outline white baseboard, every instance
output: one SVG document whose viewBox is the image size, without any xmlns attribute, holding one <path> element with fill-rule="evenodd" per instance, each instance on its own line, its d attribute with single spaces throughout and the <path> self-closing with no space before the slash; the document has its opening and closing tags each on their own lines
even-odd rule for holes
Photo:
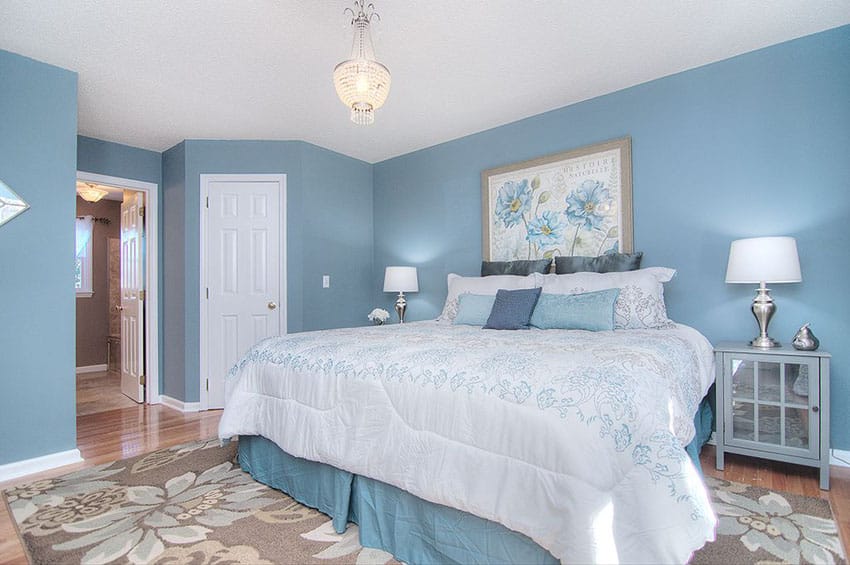
<svg viewBox="0 0 850 565">
<path fill-rule="evenodd" d="M 2 482 L 23 476 L 44 471 L 58 467 L 78 463 L 83 461 L 79 449 L 73 449 L 6 464 L 0 465 L 0 482 Z"/>
<path fill-rule="evenodd" d="M 850 451 L 846 450 L 830 449 L 830 465 L 845 467 L 850 467 Z"/>
<path fill-rule="evenodd" d="M 160 400 L 162 404 L 170 408 L 183 412 L 196 412 L 200 411 L 200 402 L 185 402 L 163 394 L 160 395 Z"/>
<path fill-rule="evenodd" d="M 76 367 L 76 373 L 78 374 L 98 372 L 102 372 L 107 371 L 107 364 L 99 364 L 95 365 L 91 365 L 87 366 Z"/>
</svg>

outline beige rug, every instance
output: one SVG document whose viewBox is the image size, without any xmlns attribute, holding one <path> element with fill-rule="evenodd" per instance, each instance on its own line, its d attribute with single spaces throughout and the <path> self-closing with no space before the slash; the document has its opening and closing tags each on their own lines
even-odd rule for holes
<svg viewBox="0 0 850 565">
<path fill-rule="evenodd" d="M 234 463 L 235 443 L 221 448 L 216 440 L 188 444 L 9 489 L 3 493 L 32 563 L 234 563 L 257 564 L 279 563 L 372 564 L 396 563 L 388 553 L 359 546 L 357 527 L 352 525 L 343 535 L 335 534 L 329 517 L 301 505 L 284 494 L 256 482 Z M 828 504 L 823 500 L 776 493 L 739 484 L 709 479 L 720 522 L 718 540 L 696 554 L 693 563 L 747 563 L 784 562 L 843 563 L 843 554 Z"/>
</svg>

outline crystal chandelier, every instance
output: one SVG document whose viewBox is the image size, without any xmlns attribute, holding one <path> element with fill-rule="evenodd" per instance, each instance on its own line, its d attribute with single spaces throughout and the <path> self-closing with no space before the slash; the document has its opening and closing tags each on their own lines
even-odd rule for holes
<svg viewBox="0 0 850 565">
<path fill-rule="evenodd" d="M 391 78 L 389 70 L 382 64 L 376 60 L 370 32 L 370 24 L 373 18 L 381 18 L 374 10 L 374 4 L 364 5 L 364 0 L 355 0 L 354 9 L 346 8 L 345 12 L 350 12 L 352 17 L 351 23 L 354 30 L 354 36 L 351 54 L 351 58 L 342 62 L 335 67 L 333 74 L 334 86 L 339 97 L 344 104 L 351 109 L 350 120 L 359 125 L 366 125 L 374 123 L 374 111 L 383 105 L 389 93 Z"/>
<path fill-rule="evenodd" d="M 92 183 L 77 182 L 77 192 L 80 197 L 89 202 L 97 202 L 107 195 L 108 191 L 101 188 Z"/>
</svg>

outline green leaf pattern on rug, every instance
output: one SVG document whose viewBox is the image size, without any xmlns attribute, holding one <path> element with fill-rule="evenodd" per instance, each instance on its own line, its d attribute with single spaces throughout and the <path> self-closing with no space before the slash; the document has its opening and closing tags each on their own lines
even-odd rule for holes
<svg viewBox="0 0 850 565">
<path fill-rule="evenodd" d="M 151 562 L 164 552 L 167 544 L 189 545 L 205 541 L 212 528 L 228 526 L 280 500 L 263 494 L 270 491 L 228 461 L 199 473 L 188 472 L 168 480 L 162 488 L 155 486 L 126 486 L 102 479 L 123 470 L 98 467 L 57 480 L 34 483 L 9 492 L 10 506 L 24 534 L 45 535 L 61 530 L 71 534 L 83 534 L 51 547 L 57 551 L 68 551 L 92 546 L 83 557 L 85 563 L 105 563 L 125 556 L 133 563 Z M 151 457 L 142 468 L 150 469 L 194 451 L 183 449 Z"/>
<path fill-rule="evenodd" d="M 843 557 L 843 550 L 835 521 L 815 516 L 794 512 L 791 504 L 781 495 L 775 492 L 769 492 L 755 500 L 731 491 L 740 489 L 725 487 L 722 481 L 708 479 L 708 483 L 713 487 L 715 500 L 713 505 L 719 518 L 717 530 L 717 535 L 736 536 L 750 552 L 764 550 L 786 563 L 836 563 L 835 557 Z"/>
</svg>

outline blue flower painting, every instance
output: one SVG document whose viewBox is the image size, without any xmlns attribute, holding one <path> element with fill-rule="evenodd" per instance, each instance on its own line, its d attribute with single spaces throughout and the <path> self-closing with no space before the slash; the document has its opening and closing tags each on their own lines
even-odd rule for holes
<svg viewBox="0 0 850 565">
<path fill-rule="evenodd" d="M 623 138 L 546 157 L 484 171 L 482 177 L 484 259 L 490 261 L 507 261 L 527 259 L 551 259 L 558 256 L 595 256 L 620 250 L 631 251 L 632 225 L 630 163 L 630 139 Z"/>
<path fill-rule="evenodd" d="M 560 215 L 554 211 L 544 211 L 540 215 L 533 218 L 528 224 L 526 239 L 537 247 L 538 250 L 555 247 L 561 242 L 563 235 L 563 226 L 561 222 Z"/>
<path fill-rule="evenodd" d="M 574 190 L 566 199 L 567 207 L 565 213 L 569 222 L 575 225 L 583 226 L 585 230 L 599 229 L 611 209 L 613 200 L 604 183 L 591 179 L 587 179 L 582 182 L 578 189 Z"/>
<path fill-rule="evenodd" d="M 495 214 L 504 222 L 505 226 L 509 228 L 523 221 L 523 215 L 531 208 L 532 198 L 532 193 L 527 178 L 517 182 L 513 181 L 506 181 L 499 190 L 495 210 Z"/>
</svg>

